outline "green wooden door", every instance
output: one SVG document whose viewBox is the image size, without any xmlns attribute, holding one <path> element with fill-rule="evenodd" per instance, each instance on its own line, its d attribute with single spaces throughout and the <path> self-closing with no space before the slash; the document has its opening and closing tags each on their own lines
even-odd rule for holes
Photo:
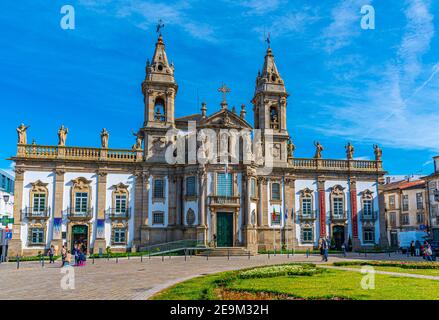
<svg viewBox="0 0 439 320">
<path fill-rule="evenodd" d="M 229 247 L 233 246 L 233 214 L 229 213 L 217 213 L 217 246 L 220 247 Z"/>
</svg>

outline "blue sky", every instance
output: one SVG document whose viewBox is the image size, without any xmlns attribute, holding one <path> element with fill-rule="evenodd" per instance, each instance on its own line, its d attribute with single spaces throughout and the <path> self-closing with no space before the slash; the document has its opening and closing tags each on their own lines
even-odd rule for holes
<svg viewBox="0 0 439 320">
<path fill-rule="evenodd" d="M 424 0 L 285 1 L 281 0 L 209 1 L 78 0 L 69 2 L 53 0 L 6 0 L 0 2 L 0 72 L 0 102 L 2 118 L 0 156 L 0 168 L 10 168 L 10 162 L 4 159 L 15 154 L 17 138 L 15 128 L 22 122 L 29 125 L 28 140 L 47 145 L 56 145 L 57 130 L 62 123 L 70 129 L 66 145 L 99 146 L 99 131 L 105 126 L 110 133 L 110 148 L 129 148 L 134 142 L 131 132 L 143 124 L 143 105 L 140 85 L 145 75 L 145 61 L 152 56 L 156 39 L 155 24 L 160 17 L 166 25 L 163 33 L 169 60 L 175 63 L 175 76 L 179 86 L 176 102 L 176 117 L 199 112 L 201 101 L 206 101 L 209 113 L 217 112 L 221 99 L 217 89 L 224 81 L 230 88 L 229 106 L 246 104 L 249 123 L 254 122 L 251 104 L 257 72 L 262 67 L 265 51 L 264 32 L 270 32 L 272 47 L 278 68 L 290 94 L 288 101 L 288 127 L 295 144 L 297 157 L 312 157 L 314 153 L 313 140 L 319 140 L 324 146 L 324 158 L 345 158 L 344 144 L 351 140 L 356 148 L 355 158 L 373 159 L 372 144 L 379 143 L 383 148 L 384 168 L 392 174 L 429 174 L 433 169 L 431 158 L 439 153 L 439 51 L 438 22 L 439 2 Z M 76 18 L 74 31 L 60 29 L 60 8 L 66 4 L 74 5 Z M 375 30 L 361 30 L 361 6 L 372 4 L 376 15 Z"/>
</svg>

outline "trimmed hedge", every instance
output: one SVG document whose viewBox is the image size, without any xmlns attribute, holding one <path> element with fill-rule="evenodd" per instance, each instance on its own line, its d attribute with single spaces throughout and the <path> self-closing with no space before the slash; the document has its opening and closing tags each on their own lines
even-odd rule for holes
<svg viewBox="0 0 439 320">
<path fill-rule="evenodd" d="M 405 269 L 439 269 L 439 262 L 416 262 L 394 261 L 346 261 L 344 262 L 334 262 L 333 265 L 336 266 L 359 266 L 367 265 L 372 266 L 393 267 L 397 267 Z"/>
<path fill-rule="evenodd" d="M 238 274 L 238 278 L 242 279 L 261 278 L 265 278 L 283 276 L 310 276 L 319 273 L 323 272 L 323 269 L 319 269 L 314 266 L 306 265 L 294 265 L 290 264 L 288 265 L 280 265 L 263 267 L 259 267 L 239 272 Z"/>
<path fill-rule="evenodd" d="M 20 262 L 23 261 L 40 261 L 42 257 L 38 256 L 22 256 L 24 257 L 19 257 Z M 9 256 L 8 258 L 8 262 L 15 262 L 17 261 L 16 256 Z M 44 261 L 49 261 L 51 257 L 47 256 L 43 256 Z M 54 256 L 53 259 L 56 260 L 62 257 L 60 256 Z"/>
</svg>

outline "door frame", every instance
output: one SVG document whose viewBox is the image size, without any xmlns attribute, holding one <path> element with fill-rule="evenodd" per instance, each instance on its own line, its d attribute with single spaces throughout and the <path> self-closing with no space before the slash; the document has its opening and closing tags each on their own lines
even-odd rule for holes
<svg viewBox="0 0 439 320">
<path fill-rule="evenodd" d="M 331 235 L 333 239 L 334 237 L 334 243 L 337 245 L 335 242 L 334 230 L 339 228 L 343 228 L 343 231 L 342 244 L 345 243 L 346 245 L 346 241 L 347 229 L 346 225 L 338 224 L 332 226 L 332 231 Z M 337 246 L 336 249 L 338 249 Z"/>
<path fill-rule="evenodd" d="M 87 227 L 87 253 L 90 253 L 91 245 L 91 223 L 78 221 L 79 222 L 71 222 L 68 224 L 67 231 L 67 247 L 66 245 L 67 250 L 71 250 L 71 249 L 73 245 L 72 240 L 73 242 L 73 227 L 79 225 L 83 225 Z"/>
<path fill-rule="evenodd" d="M 213 209 L 211 209 L 212 211 L 211 210 L 212 223 L 210 232 L 211 236 L 211 240 L 213 241 L 213 234 L 217 234 L 217 213 L 222 213 L 231 214 L 232 216 L 232 222 L 233 232 L 232 245 L 233 247 L 238 245 L 238 239 L 239 241 L 238 232 L 238 217 L 239 207 L 238 210 L 232 210 L 229 208 L 217 208 Z"/>
<path fill-rule="evenodd" d="M 216 231 L 215 229 L 217 239 L 216 242 L 216 246 L 219 247 L 220 247 L 218 244 L 219 237 L 218 230 L 219 225 L 218 222 L 218 214 L 224 215 L 231 223 L 232 230 L 228 230 L 227 234 L 230 235 L 231 233 L 231 239 L 228 240 L 231 242 L 231 243 L 232 248 L 234 245 L 234 222 L 233 224 L 234 217 L 232 212 L 226 212 L 220 211 L 215 214 L 217 214 L 217 218 Z M 227 245 L 228 246 L 220 246 L 223 247 L 231 247 Z"/>
</svg>

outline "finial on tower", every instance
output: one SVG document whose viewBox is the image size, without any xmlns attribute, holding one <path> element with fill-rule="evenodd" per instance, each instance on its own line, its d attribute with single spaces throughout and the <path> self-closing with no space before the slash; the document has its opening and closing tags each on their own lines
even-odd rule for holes
<svg viewBox="0 0 439 320">
<path fill-rule="evenodd" d="M 266 42 L 268 47 L 267 49 L 270 49 L 271 41 L 270 36 L 270 32 L 268 32 L 268 36 L 266 37 L 265 42 Z"/>
<path fill-rule="evenodd" d="M 161 34 L 162 36 L 161 29 L 163 29 L 165 25 L 164 24 L 162 20 L 163 19 L 159 19 L 157 24 L 156 27 L 156 33 L 158 33 L 160 38 Z"/>
<path fill-rule="evenodd" d="M 243 119 L 245 119 L 246 113 L 246 107 L 243 103 L 241 106 L 240 118 Z"/>
<path fill-rule="evenodd" d="M 202 102 L 201 112 L 202 118 L 206 118 L 206 114 L 207 110 L 206 103 L 204 102 Z"/>
</svg>

